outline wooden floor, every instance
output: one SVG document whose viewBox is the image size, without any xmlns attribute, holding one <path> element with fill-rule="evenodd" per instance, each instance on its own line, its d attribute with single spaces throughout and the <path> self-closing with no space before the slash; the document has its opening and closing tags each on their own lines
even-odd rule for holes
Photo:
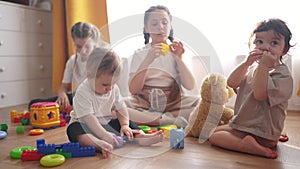
<svg viewBox="0 0 300 169">
<path fill-rule="evenodd" d="M 169 149 L 169 140 L 164 140 L 164 142 L 148 147 L 143 147 L 133 144 L 128 144 L 121 148 L 114 150 L 109 159 L 103 159 L 101 154 L 92 157 L 74 158 L 66 159 L 65 163 L 55 168 L 69 168 L 76 169 L 78 168 L 93 169 L 107 168 L 112 169 L 119 169 L 123 168 L 130 169 L 136 168 L 141 169 L 162 168 L 179 169 L 186 168 L 191 169 L 195 168 L 208 169 L 264 169 L 268 168 L 277 169 L 295 169 L 300 167 L 300 112 L 288 112 L 288 116 L 286 121 L 285 130 L 288 134 L 290 139 L 287 143 L 279 143 L 278 148 L 279 154 L 278 158 L 274 160 L 225 150 L 212 146 L 207 142 L 199 144 L 197 138 L 185 138 L 185 149 Z M 32 126 L 25 126 L 25 134 L 16 134 L 16 126 L 21 124 L 10 122 L 10 110 L 15 109 L 19 111 L 26 109 L 26 105 L 19 105 L 21 106 L 4 108 L 0 109 L 0 124 L 4 123 L 8 124 L 8 136 L 0 141 L 0 169 L 8 168 L 11 169 L 31 168 L 29 169 L 42 168 L 38 161 L 22 161 L 19 159 L 10 159 L 9 152 L 14 148 L 24 146 L 36 146 L 36 139 L 45 139 L 46 144 L 59 144 L 68 142 L 65 131 L 67 127 L 62 127 L 45 131 L 44 135 L 34 136 L 29 136 L 28 133 Z"/>
</svg>

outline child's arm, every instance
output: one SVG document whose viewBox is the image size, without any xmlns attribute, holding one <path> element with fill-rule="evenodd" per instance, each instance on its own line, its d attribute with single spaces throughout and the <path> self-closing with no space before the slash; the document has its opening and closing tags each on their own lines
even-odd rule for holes
<svg viewBox="0 0 300 169">
<path fill-rule="evenodd" d="M 129 84 L 129 89 L 130 93 L 134 95 L 135 94 L 140 91 L 141 91 L 144 86 L 144 84 L 148 71 L 149 66 L 156 58 L 160 56 L 161 50 L 162 48 L 161 43 L 156 44 L 152 45 L 148 52 L 146 57 L 145 58 L 141 63 L 135 73 L 130 75 Z"/>
<path fill-rule="evenodd" d="M 277 62 L 277 57 L 271 54 L 270 52 L 264 51 L 260 60 L 259 59 L 259 64 L 257 68 L 256 72 L 254 75 L 253 89 L 254 93 L 254 97 L 258 100 L 266 100 L 268 97 L 267 89 L 269 72 L 269 68 L 274 68 Z"/>
<path fill-rule="evenodd" d="M 190 71 L 187 67 L 186 65 L 182 60 L 182 56 L 185 50 L 184 51 L 183 44 L 180 42 L 178 42 L 174 41 L 170 46 L 170 51 L 176 56 L 174 57 L 177 64 L 177 68 L 179 76 L 181 80 L 182 86 L 189 90 L 191 90 L 193 89 L 195 84 L 195 80 L 194 77 Z"/>
<path fill-rule="evenodd" d="M 113 135 L 105 130 L 99 122 L 97 118 L 94 115 L 90 114 L 91 115 L 87 115 L 83 117 L 82 118 L 82 119 L 96 136 L 98 138 L 102 139 L 107 142 L 113 145 L 118 145 L 118 142 Z"/>
<path fill-rule="evenodd" d="M 121 136 L 124 136 L 124 134 L 130 139 L 128 140 L 132 140 L 133 138 L 133 134 L 132 130 L 129 126 L 129 117 L 128 113 L 127 108 L 123 108 L 117 111 L 116 112 L 117 117 L 121 126 L 121 128 L 120 132 Z"/>
<path fill-rule="evenodd" d="M 249 65 L 245 62 L 242 63 L 232 71 L 230 75 L 228 76 L 227 81 L 228 86 L 234 89 L 238 88 L 246 73 L 248 69 Z"/>
<path fill-rule="evenodd" d="M 66 109 L 70 104 L 67 94 L 67 92 L 71 90 L 71 84 L 69 83 L 62 83 L 59 89 L 58 93 L 58 97 L 56 101 L 59 105 L 62 110 Z"/>
<path fill-rule="evenodd" d="M 267 95 L 267 87 L 269 72 L 269 68 L 262 64 L 259 64 L 254 75 L 253 88 L 253 92 L 255 99 L 260 100 L 266 100 L 268 96 Z"/>
<path fill-rule="evenodd" d="M 234 89 L 238 88 L 245 75 L 246 74 L 249 67 L 250 66 L 261 57 L 261 51 L 255 50 L 253 52 L 252 50 L 246 60 L 236 67 L 230 75 L 228 76 L 227 81 L 228 86 Z"/>
</svg>

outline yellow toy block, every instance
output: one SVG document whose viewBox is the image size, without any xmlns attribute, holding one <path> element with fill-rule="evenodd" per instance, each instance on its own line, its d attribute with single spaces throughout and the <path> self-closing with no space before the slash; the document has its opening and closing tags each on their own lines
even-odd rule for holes
<svg viewBox="0 0 300 169">
<path fill-rule="evenodd" d="M 173 129 L 178 129 L 176 125 L 163 125 L 165 126 L 160 126 L 159 125 L 158 130 L 162 130 L 164 133 L 164 137 L 168 139 L 170 138 L 170 131 Z"/>
<path fill-rule="evenodd" d="M 11 110 L 10 114 L 11 122 L 13 122 L 15 117 L 17 117 L 18 113 L 17 110 Z"/>
</svg>

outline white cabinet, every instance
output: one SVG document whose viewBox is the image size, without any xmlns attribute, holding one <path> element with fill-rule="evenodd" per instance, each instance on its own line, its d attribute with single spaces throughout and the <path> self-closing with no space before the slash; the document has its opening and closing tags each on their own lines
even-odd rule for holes
<svg viewBox="0 0 300 169">
<path fill-rule="evenodd" d="M 52 96 L 52 12 L 27 6 L 21 5 L 0 1 L 0 108 L 27 103 L 32 99 L 37 98 L 43 98 Z"/>
</svg>

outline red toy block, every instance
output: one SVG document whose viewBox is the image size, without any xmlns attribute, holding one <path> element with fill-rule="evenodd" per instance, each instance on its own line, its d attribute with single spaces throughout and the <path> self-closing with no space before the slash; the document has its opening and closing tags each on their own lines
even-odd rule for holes
<svg viewBox="0 0 300 169">
<path fill-rule="evenodd" d="M 46 155 L 47 154 L 38 154 L 38 150 L 23 150 L 22 154 L 21 155 L 21 160 L 24 161 L 39 161 L 42 157 Z"/>
<path fill-rule="evenodd" d="M 17 116 L 13 118 L 13 122 L 16 123 L 22 122 L 21 121 L 22 117 L 18 115 Z"/>
<path fill-rule="evenodd" d="M 66 121 L 64 119 L 60 119 L 60 127 L 66 126 Z"/>
</svg>

